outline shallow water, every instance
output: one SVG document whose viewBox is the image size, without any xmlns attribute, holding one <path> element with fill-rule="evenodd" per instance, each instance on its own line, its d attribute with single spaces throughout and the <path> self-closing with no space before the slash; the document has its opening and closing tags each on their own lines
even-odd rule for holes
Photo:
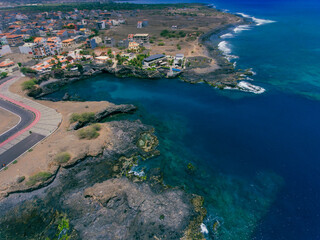
<svg viewBox="0 0 320 240">
<path fill-rule="evenodd" d="M 70 85 L 49 97 L 59 99 L 67 92 L 84 100 L 107 100 L 117 103 L 132 103 L 139 106 L 139 110 L 132 118 L 140 118 L 143 122 L 154 126 L 160 141 L 161 156 L 140 164 L 139 168 L 161 166 L 164 172 L 164 179 L 167 184 L 182 186 L 187 190 L 205 196 L 208 210 L 208 217 L 205 223 L 209 231 L 208 237 L 222 239 L 320 239 L 320 192 L 320 153 L 318 149 L 320 138 L 320 106 L 319 102 L 320 72 L 319 50 L 320 32 L 314 30 L 319 29 L 320 23 L 318 16 L 319 4 L 314 1 L 221 1 L 214 2 L 219 8 L 248 14 L 257 18 L 271 20 L 276 22 L 252 27 L 248 30 L 236 31 L 221 40 L 226 41 L 230 50 L 229 54 L 235 55 L 238 68 L 251 68 L 258 74 L 253 77 L 254 83 L 266 89 L 265 93 L 258 95 L 233 91 L 218 91 L 204 84 L 190 85 L 175 79 L 170 80 L 118 79 L 108 74 Z M 190 172 L 187 168 L 188 163 L 195 165 L 195 172 Z"/>
</svg>

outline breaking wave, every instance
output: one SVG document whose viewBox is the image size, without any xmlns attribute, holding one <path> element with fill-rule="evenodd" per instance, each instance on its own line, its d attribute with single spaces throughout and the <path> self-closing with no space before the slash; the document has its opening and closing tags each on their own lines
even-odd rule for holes
<svg viewBox="0 0 320 240">
<path fill-rule="evenodd" d="M 248 18 L 253 20 L 256 24 L 258 26 L 266 24 L 274 23 L 276 21 L 271 20 L 261 19 L 255 17 L 242 13 L 236 13 L 239 15 L 245 18 Z"/>
</svg>

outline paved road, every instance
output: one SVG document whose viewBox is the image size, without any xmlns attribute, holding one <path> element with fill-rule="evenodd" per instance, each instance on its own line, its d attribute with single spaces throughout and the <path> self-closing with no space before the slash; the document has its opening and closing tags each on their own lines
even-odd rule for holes
<svg viewBox="0 0 320 240">
<path fill-rule="evenodd" d="M 0 165 L 1 163 L 0 169 L 1 169 L 11 162 L 17 158 L 44 138 L 46 137 L 44 136 L 36 133 L 32 133 L 32 134 L 23 140 L 16 144 L 16 145 L 0 155 Z"/>
<path fill-rule="evenodd" d="M 14 104 L 4 100 L 0 98 L 0 107 L 17 115 L 20 117 L 20 122 L 15 126 L 9 130 L 4 133 L 0 135 L 0 144 L 18 132 L 22 130 L 28 126 L 32 123 L 35 117 L 34 113 L 18 106 Z"/>
<path fill-rule="evenodd" d="M 24 104 L 0 94 L 0 107 L 17 115 L 21 118 L 18 124 L 4 133 L 0 135 L 0 149 L 9 142 L 9 143 L 13 140 L 18 137 L 39 121 L 40 116 L 39 111 L 28 106 Z M 0 169 L 1 169 L 8 164 L 13 161 L 37 143 L 42 140 L 45 136 L 38 133 L 31 133 L 31 134 L 4 152 L 0 153 Z M 12 77 L 5 78 L 7 79 L 0 80 L 0 86 L 6 82 L 12 79 Z"/>
</svg>

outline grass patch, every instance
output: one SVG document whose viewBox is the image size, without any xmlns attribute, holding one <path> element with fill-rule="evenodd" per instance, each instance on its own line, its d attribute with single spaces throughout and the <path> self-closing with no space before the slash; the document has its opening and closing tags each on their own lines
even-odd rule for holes
<svg viewBox="0 0 320 240">
<path fill-rule="evenodd" d="M 78 132 L 78 137 L 81 139 L 88 139 L 88 140 L 97 138 L 100 134 L 97 132 L 101 130 L 101 126 L 99 124 L 95 124 L 93 125 L 92 125 L 84 129 L 80 129 Z"/>
<path fill-rule="evenodd" d="M 22 83 L 22 89 L 25 90 L 29 90 L 33 89 L 36 84 L 37 84 L 37 80 L 35 79 L 31 79 Z"/>
<path fill-rule="evenodd" d="M 43 182 L 49 179 L 52 175 L 50 172 L 40 172 L 34 175 L 29 177 L 29 179 L 26 183 L 27 186 L 32 186 L 39 182 Z"/>
<path fill-rule="evenodd" d="M 54 159 L 56 162 L 60 164 L 68 162 L 70 160 L 71 156 L 68 152 L 62 152 L 58 154 L 57 154 Z"/>
<path fill-rule="evenodd" d="M 95 113 L 93 112 L 87 112 L 85 113 L 80 114 L 76 113 L 73 113 L 70 118 L 70 123 L 72 123 L 77 122 L 77 121 L 81 123 L 88 122 L 93 122 L 95 115 Z"/>
<path fill-rule="evenodd" d="M 14 164 L 18 163 L 17 162 L 17 160 L 15 160 L 11 163 Z"/>
</svg>

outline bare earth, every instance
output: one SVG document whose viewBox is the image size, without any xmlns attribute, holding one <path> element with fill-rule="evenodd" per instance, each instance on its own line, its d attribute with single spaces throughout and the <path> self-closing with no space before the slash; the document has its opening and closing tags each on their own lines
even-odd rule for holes
<svg viewBox="0 0 320 240">
<path fill-rule="evenodd" d="M 104 36 L 112 37 L 117 40 L 126 39 L 129 33 L 148 33 L 150 37 L 151 43 L 145 47 L 150 51 L 150 54 L 157 54 L 162 53 L 168 55 L 175 56 L 175 54 L 183 54 L 187 57 L 205 57 L 210 58 L 207 48 L 199 43 L 199 37 L 203 34 L 219 28 L 228 24 L 237 24 L 243 20 L 239 17 L 231 14 L 218 11 L 217 10 L 200 5 L 192 8 L 164 10 L 141 10 L 136 16 L 123 13 L 123 15 L 127 22 L 123 25 L 117 26 L 103 32 Z M 162 37 L 160 33 L 164 30 L 174 31 L 178 34 L 181 30 L 187 34 L 185 37 L 171 38 Z M 200 74 L 214 71 L 219 68 L 214 58 L 209 67 L 199 69 L 195 69 L 195 72 Z M 147 18 L 149 25 L 140 29 L 137 28 L 137 21 L 141 21 Z M 172 26 L 177 26 L 177 29 L 172 29 Z"/>
<path fill-rule="evenodd" d="M 109 106 L 114 104 L 107 102 L 54 102 L 37 100 L 37 102 L 55 109 L 62 114 L 62 122 L 57 131 L 41 142 L 32 149 L 32 151 L 26 153 L 19 158 L 16 164 L 9 166 L 7 170 L 0 172 L 0 180 L 1 184 L 0 189 L 0 195 L 8 190 L 8 187 L 14 186 L 18 177 L 25 176 L 27 180 L 29 176 L 42 171 L 55 172 L 59 165 L 54 162 L 55 155 L 62 152 L 67 152 L 71 154 L 71 161 L 74 159 L 80 159 L 86 156 L 94 156 L 101 152 L 102 149 L 112 147 L 108 144 L 111 137 L 111 133 L 107 123 L 101 123 L 100 137 L 92 140 L 79 139 L 76 131 L 68 131 L 70 117 L 72 113 L 95 112 L 103 110 Z M 17 93 L 26 97 L 21 89 L 21 83 L 26 80 L 23 78 L 11 86 L 10 91 Z"/>
<path fill-rule="evenodd" d="M 18 124 L 18 123 L 20 119 L 18 116 L 4 109 L 0 108 L 0 135 L 13 127 Z"/>
</svg>

